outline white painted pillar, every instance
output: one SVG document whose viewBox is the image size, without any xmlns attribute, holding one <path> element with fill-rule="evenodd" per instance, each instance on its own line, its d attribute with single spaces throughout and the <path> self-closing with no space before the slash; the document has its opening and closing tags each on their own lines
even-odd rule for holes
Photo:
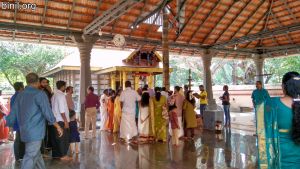
<svg viewBox="0 0 300 169">
<path fill-rule="evenodd" d="M 203 68 L 204 74 L 203 72 L 204 78 L 204 85 L 208 96 L 207 97 L 208 101 L 208 105 L 207 109 L 210 110 L 216 110 L 217 108 L 216 102 L 214 98 L 213 97 L 212 83 L 211 70 L 210 68 L 212 60 L 213 55 L 217 54 L 215 53 L 217 52 L 207 49 L 206 49 L 201 52 L 201 56 L 203 64 Z"/>
</svg>

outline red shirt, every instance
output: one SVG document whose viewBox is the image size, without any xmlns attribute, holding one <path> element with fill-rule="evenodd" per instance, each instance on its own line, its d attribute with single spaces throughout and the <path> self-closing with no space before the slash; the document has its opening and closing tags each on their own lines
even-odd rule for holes
<svg viewBox="0 0 300 169">
<path fill-rule="evenodd" d="M 96 107 L 97 110 L 100 106 L 100 104 L 99 97 L 93 93 L 91 93 L 87 95 L 85 101 L 85 108 L 89 108 Z"/>
</svg>

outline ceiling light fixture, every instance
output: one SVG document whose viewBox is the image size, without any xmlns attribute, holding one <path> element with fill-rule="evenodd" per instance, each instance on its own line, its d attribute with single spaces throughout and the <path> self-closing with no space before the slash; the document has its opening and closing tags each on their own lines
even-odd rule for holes
<svg viewBox="0 0 300 169">
<path fill-rule="evenodd" d="M 102 30 L 100 29 L 98 33 L 100 37 L 101 35 L 102 37 Z"/>
<path fill-rule="evenodd" d="M 162 26 L 159 26 L 158 30 L 156 31 L 161 32 L 163 31 Z"/>
<path fill-rule="evenodd" d="M 234 49 L 235 50 L 237 50 L 237 44 L 235 44 Z"/>
</svg>

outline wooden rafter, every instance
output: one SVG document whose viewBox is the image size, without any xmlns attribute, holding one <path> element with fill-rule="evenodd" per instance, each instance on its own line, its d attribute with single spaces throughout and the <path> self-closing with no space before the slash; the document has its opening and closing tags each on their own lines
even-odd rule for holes
<svg viewBox="0 0 300 169">
<path fill-rule="evenodd" d="M 86 34 L 93 34 L 103 27 L 104 27 L 124 14 L 142 0 L 121 0 L 116 3 L 110 8 L 104 12 L 101 16 L 99 16 L 96 18 L 89 24 L 83 29 L 83 33 Z"/>
<path fill-rule="evenodd" d="M 138 17 L 137 18 L 134 23 L 136 23 L 140 18 L 147 5 L 147 0 L 144 0 L 144 4 L 140 11 L 140 13 Z M 131 27 L 131 30 L 129 36 L 130 38 L 132 35 L 132 34 L 137 27 L 136 25 L 135 27 Z"/>
<path fill-rule="evenodd" d="M 252 1 L 250 0 L 245 3 L 245 4 L 240 10 L 238 14 L 236 14 L 230 23 L 231 24 L 227 24 L 226 28 L 222 30 L 221 34 L 219 35 L 217 39 L 214 40 L 214 43 L 218 42 L 221 37 L 222 37 L 225 32 L 227 32 L 227 31 L 235 21 L 239 15 L 243 12 L 244 12 L 244 10 Z M 240 2 L 244 2 L 242 1 L 237 1 Z"/>
<path fill-rule="evenodd" d="M 94 20 L 97 16 L 98 17 L 100 7 L 102 3 L 102 0 L 99 0 L 97 4 L 96 11 L 94 16 Z"/>
<path fill-rule="evenodd" d="M 253 17 L 260 8 L 261 10 L 261 7 L 264 3 L 265 1 L 263 0 L 261 1 L 260 2 L 258 6 L 249 16 L 242 24 L 238 29 L 230 38 L 231 39 L 235 37 L 237 33 L 239 33 L 241 29 L 245 26 L 248 21 L 253 18 Z M 251 27 L 247 33 L 244 35 L 246 35 L 251 32 L 254 27 Z M 252 26 L 256 26 L 260 20 L 265 16 L 263 14 L 262 18 L 259 19 L 258 22 L 257 22 Z"/>
<path fill-rule="evenodd" d="M 300 22 L 296 15 L 295 15 L 289 6 L 288 7 L 287 0 L 281 0 L 282 4 L 283 2 L 285 7 L 288 11 L 289 15 L 293 18 L 295 23 L 298 22 Z"/>
<path fill-rule="evenodd" d="M 209 11 L 205 17 L 204 21 L 201 22 L 201 23 L 193 33 L 188 42 L 189 45 L 192 40 L 193 38 L 194 40 L 195 36 L 198 32 L 202 26 L 207 20 L 210 16 L 211 13 L 213 12 L 220 2 L 220 0 L 218 0 L 217 3 L 214 4 L 213 8 Z"/>
<path fill-rule="evenodd" d="M 149 26 L 144 37 L 144 39 L 147 39 L 149 35 L 151 30 L 153 27 L 154 26 L 156 26 L 155 23 L 160 15 L 161 11 L 162 10 L 163 10 L 164 7 L 160 8 L 162 9 L 157 12 L 155 17 L 154 20 L 153 20 L 151 25 L 149 25 Z M 167 3 L 163 3 L 165 4 Z M 162 5 L 164 6 L 166 5 Z"/>
<path fill-rule="evenodd" d="M 149 18 L 159 11 L 161 11 L 162 8 L 166 5 L 172 1 L 170 0 L 164 0 L 160 2 L 158 6 L 155 6 L 157 7 L 153 10 L 149 12 L 142 14 L 139 19 L 134 22 L 134 23 L 129 26 L 131 27 L 135 27 Z"/>
<path fill-rule="evenodd" d="M 248 32 L 244 35 L 248 35 L 250 32 L 251 34 L 252 28 L 253 30 L 256 26 L 257 25 L 259 24 L 261 20 L 264 21 L 265 21 L 264 26 L 261 30 L 265 30 L 267 29 L 267 25 L 269 22 L 269 20 L 273 4 L 273 0 L 272 0 L 270 1 L 269 2 L 268 9 L 265 13 L 254 25 L 254 27 L 252 27 L 248 30 L 250 31 Z M 261 40 L 260 38 L 259 42 L 257 42 L 255 46 L 257 47 L 257 46 L 261 44 Z M 246 49 L 252 42 L 250 42 L 252 41 L 248 42 L 245 46 Z M 235 35 L 231 37 L 232 39 Z"/>
<path fill-rule="evenodd" d="M 192 14 L 187 21 L 182 27 L 182 28 L 178 33 L 175 39 L 174 40 L 175 43 L 181 35 L 185 29 L 185 27 L 189 24 L 191 19 L 196 15 L 196 12 L 197 14 L 199 10 L 204 2 L 204 0 L 201 1 L 201 2 L 196 8 L 193 12 Z"/>
<path fill-rule="evenodd" d="M 72 19 L 75 6 L 77 0 L 73 0 L 73 1 L 70 14 L 69 17 L 67 26 L 67 30 L 69 30 Z M 68 36 L 64 36 L 64 39 L 63 44 L 65 44 L 67 37 Z"/>
<path fill-rule="evenodd" d="M 200 43 L 204 44 L 210 36 L 214 31 L 219 23 L 221 22 L 230 10 L 234 7 L 234 3 L 229 6 L 231 7 L 226 8 L 228 9 L 224 11 L 223 16 L 222 15 L 216 23 L 213 29 L 212 28 L 208 34 L 206 34 L 206 36 L 202 39 L 204 40 Z"/>
<path fill-rule="evenodd" d="M 274 18 L 276 22 L 279 27 L 283 26 L 278 19 L 273 13 L 271 10 L 271 14 L 273 18 Z M 285 34 L 284 34 L 287 38 L 291 44 L 294 44 L 293 40 L 291 38 L 288 33 L 288 32 Z"/>
<path fill-rule="evenodd" d="M 17 19 L 17 13 L 18 9 L 16 8 L 15 7 L 14 16 L 14 23 L 16 23 Z M 16 31 L 13 31 L 13 35 L 12 40 L 15 40 Z"/>
<path fill-rule="evenodd" d="M 45 2 L 44 9 L 42 17 L 42 25 L 41 23 L 42 27 L 44 26 L 46 14 L 48 5 L 48 0 L 45 0 L 44 4 Z M 42 38 L 42 34 L 40 34 L 39 37 L 39 44 L 41 42 Z"/>
<path fill-rule="evenodd" d="M 180 5 L 179 10 L 180 12 L 188 0 L 183 0 L 183 1 Z M 177 21 L 180 15 L 179 12 L 174 16 L 174 17 Z"/>
</svg>

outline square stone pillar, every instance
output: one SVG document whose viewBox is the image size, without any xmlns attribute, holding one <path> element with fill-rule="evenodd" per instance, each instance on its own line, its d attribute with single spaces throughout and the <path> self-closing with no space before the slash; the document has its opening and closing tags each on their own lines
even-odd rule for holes
<svg viewBox="0 0 300 169">
<path fill-rule="evenodd" d="M 73 40 L 76 44 L 78 48 L 80 55 L 80 64 L 81 62 L 80 69 L 80 93 L 79 97 L 80 107 L 81 113 L 80 111 L 81 126 L 83 129 L 85 122 L 85 118 L 84 103 L 85 97 L 87 93 L 87 87 L 91 85 L 91 74 L 90 61 L 91 53 L 93 46 L 98 39 L 98 36 L 80 35 L 73 35 L 72 38 Z"/>
<path fill-rule="evenodd" d="M 264 83 L 263 75 L 264 59 L 262 55 L 257 55 L 253 58 L 256 68 L 256 76 L 255 80 L 257 81 L 261 81 L 263 85 Z"/>
<path fill-rule="evenodd" d="M 224 115 L 223 111 L 217 109 L 217 105 L 215 100 L 213 97 L 212 80 L 212 76 L 210 67 L 211 67 L 212 58 L 216 53 L 216 52 L 212 50 L 206 49 L 201 52 L 201 56 L 203 64 L 203 73 L 204 77 L 203 78 L 205 88 L 207 93 L 208 105 L 206 111 L 204 111 L 203 118 L 204 121 L 203 122 L 204 128 L 210 130 L 214 130 L 215 128 L 216 121 L 221 121 L 223 124 L 223 119 Z"/>
</svg>

